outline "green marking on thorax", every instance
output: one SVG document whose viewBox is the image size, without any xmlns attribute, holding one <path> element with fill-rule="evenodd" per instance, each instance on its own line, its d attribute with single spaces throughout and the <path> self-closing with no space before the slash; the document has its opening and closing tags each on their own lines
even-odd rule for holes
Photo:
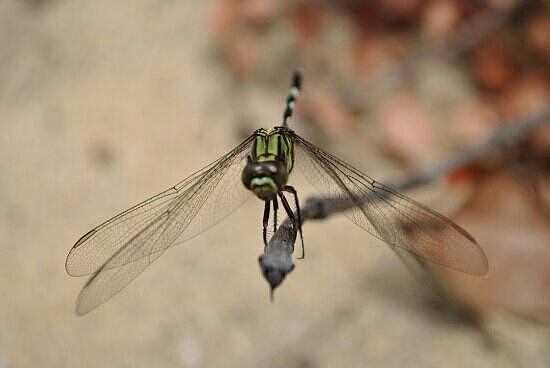
<svg viewBox="0 0 550 368">
<path fill-rule="evenodd" d="M 270 161 L 280 161 L 284 162 L 289 174 L 293 168 L 294 158 L 294 142 L 293 138 L 280 129 L 276 127 L 275 128 L 265 129 L 263 128 L 258 130 L 252 149 L 252 159 L 257 162 Z"/>
</svg>

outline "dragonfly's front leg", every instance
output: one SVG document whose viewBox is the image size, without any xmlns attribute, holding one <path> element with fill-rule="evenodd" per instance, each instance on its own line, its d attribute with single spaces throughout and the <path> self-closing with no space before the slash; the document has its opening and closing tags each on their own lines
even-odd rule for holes
<svg viewBox="0 0 550 368">
<path fill-rule="evenodd" d="M 305 255 L 304 254 L 304 248 L 303 239 L 301 231 L 301 226 L 298 222 L 288 202 L 282 192 L 278 193 L 280 197 L 284 207 L 291 222 L 295 232 L 297 229 L 300 233 L 302 240 L 302 256 L 298 259 L 303 259 Z"/>
<path fill-rule="evenodd" d="M 273 201 L 273 207 L 274 217 L 273 215 L 274 222 L 273 226 L 274 230 L 274 234 L 277 230 L 277 224 L 278 218 L 277 220 L 278 208 L 278 200 L 276 196 L 274 196 Z"/>
<path fill-rule="evenodd" d="M 297 259 L 304 259 L 305 257 L 305 249 L 303 237 L 302 226 L 301 210 L 300 207 L 297 192 L 294 187 L 287 185 L 281 188 L 282 191 L 286 191 L 293 194 L 295 202 L 297 213 L 297 217 L 298 229 L 300 236 L 301 240 L 302 252 L 302 256 Z"/>
<path fill-rule="evenodd" d="M 265 200 L 264 203 L 263 225 L 263 233 L 264 249 L 264 253 L 267 246 L 267 229 L 269 220 L 270 208 L 270 200 Z"/>
</svg>

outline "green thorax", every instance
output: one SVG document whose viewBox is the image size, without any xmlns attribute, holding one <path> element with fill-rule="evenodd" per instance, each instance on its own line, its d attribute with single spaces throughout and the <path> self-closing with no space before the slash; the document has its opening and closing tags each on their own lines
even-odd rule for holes
<svg viewBox="0 0 550 368">
<path fill-rule="evenodd" d="M 292 170 L 294 162 L 294 140 L 291 134 L 288 133 L 288 129 L 280 127 L 273 127 L 275 128 L 267 129 L 261 128 L 256 131 L 256 136 L 252 147 L 251 158 L 254 162 L 277 161 L 283 162 L 289 175 Z"/>
</svg>

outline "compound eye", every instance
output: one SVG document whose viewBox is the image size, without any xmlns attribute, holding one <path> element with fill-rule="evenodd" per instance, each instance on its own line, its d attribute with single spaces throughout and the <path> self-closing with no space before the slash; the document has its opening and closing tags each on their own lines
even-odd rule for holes
<svg viewBox="0 0 550 368">
<path fill-rule="evenodd" d="M 251 180 L 258 175 L 259 172 L 261 172 L 261 168 L 260 165 L 252 163 L 249 162 L 245 167 L 242 173 L 242 181 L 245 186 L 245 187 L 249 188 Z"/>
<path fill-rule="evenodd" d="M 273 178 L 279 186 L 281 186 L 285 184 L 288 178 L 288 176 L 286 168 L 283 164 L 279 164 L 275 173 L 273 173 Z"/>
</svg>

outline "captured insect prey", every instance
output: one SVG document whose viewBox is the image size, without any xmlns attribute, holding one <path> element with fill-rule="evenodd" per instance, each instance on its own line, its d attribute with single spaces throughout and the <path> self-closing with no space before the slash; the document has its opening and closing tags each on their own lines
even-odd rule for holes
<svg viewBox="0 0 550 368">
<path fill-rule="evenodd" d="M 300 258 L 304 258 L 305 253 L 299 193 L 288 181 L 295 169 L 299 169 L 323 197 L 340 199 L 340 203 L 348 203 L 345 215 L 354 223 L 393 248 L 397 247 L 430 262 L 473 275 L 484 275 L 489 267 L 485 254 L 470 234 L 446 217 L 374 180 L 349 164 L 309 142 L 288 127 L 288 121 L 292 116 L 296 100 L 300 92 L 302 79 L 300 72 L 295 72 L 280 126 L 258 129 L 241 143 L 220 158 L 166 190 L 119 214 L 88 232 L 77 241 L 68 254 L 66 261 L 66 272 L 72 276 L 91 275 L 78 297 L 75 311 L 80 315 L 86 314 L 118 293 L 170 247 L 183 243 L 215 225 L 236 209 L 252 195 L 264 201 L 262 241 L 268 247 L 268 233 L 277 230 L 277 214 L 284 211 L 293 227 L 294 236 L 286 240 L 292 248 L 298 232 L 300 236 L 301 250 Z M 259 258 L 262 271 L 273 291 L 294 267 L 289 255 L 279 254 L 265 254 Z"/>
</svg>

